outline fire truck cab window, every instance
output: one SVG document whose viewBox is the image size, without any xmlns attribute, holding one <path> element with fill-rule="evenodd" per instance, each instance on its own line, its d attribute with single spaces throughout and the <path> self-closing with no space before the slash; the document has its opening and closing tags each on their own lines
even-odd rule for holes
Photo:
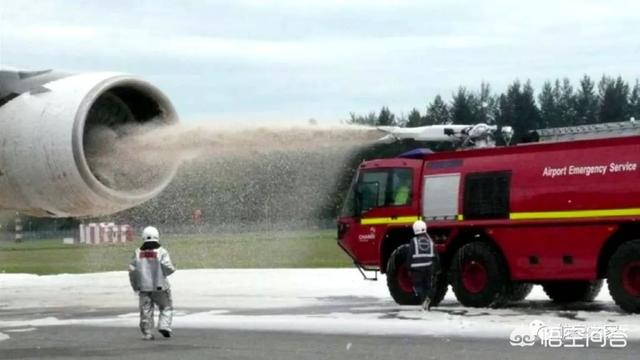
<svg viewBox="0 0 640 360">
<path fill-rule="evenodd" d="M 488 173 L 477 173 L 467 175 L 465 180 L 464 199 L 464 219 L 485 219 L 508 218 L 509 214 L 510 172 L 490 172 Z"/>
<path fill-rule="evenodd" d="M 384 205 L 389 174 L 388 171 L 363 171 L 360 180 L 358 183 L 358 192 L 359 206 L 360 214 L 368 211 L 375 207 L 379 207 Z"/>
<path fill-rule="evenodd" d="M 361 173 L 357 186 L 356 207 L 360 214 L 364 213 L 376 207 L 409 205 L 411 203 L 412 173 L 412 169 L 387 169 L 383 170 L 366 170 Z"/>
<path fill-rule="evenodd" d="M 398 206 L 407 205 L 411 203 L 412 175 L 411 169 L 395 169 L 390 172 L 392 173 L 391 180 L 391 192 L 388 204 L 394 206 Z"/>
</svg>

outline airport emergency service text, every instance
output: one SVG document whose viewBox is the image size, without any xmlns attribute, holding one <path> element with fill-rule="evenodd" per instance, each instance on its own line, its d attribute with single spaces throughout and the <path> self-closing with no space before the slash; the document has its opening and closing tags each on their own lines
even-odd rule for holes
<svg viewBox="0 0 640 360">
<path fill-rule="evenodd" d="M 604 175 L 608 173 L 632 172 L 637 170 L 637 163 L 633 162 L 617 163 L 612 162 L 607 165 L 599 165 L 583 166 L 569 165 L 561 167 L 545 167 L 542 173 L 542 177 L 548 177 L 552 178 L 564 176 L 571 176 L 580 175 L 584 176 L 597 175 Z"/>
</svg>

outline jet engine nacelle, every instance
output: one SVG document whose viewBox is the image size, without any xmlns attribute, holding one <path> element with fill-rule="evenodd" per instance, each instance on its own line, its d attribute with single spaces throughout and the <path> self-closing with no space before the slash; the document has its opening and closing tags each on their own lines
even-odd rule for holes
<svg viewBox="0 0 640 360">
<path fill-rule="evenodd" d="M 113 127 L 128 123 L 143 124 L 149 122 L 157 122 L 162 126 L 178 122 L 175 110 L 167 97 L 150 83 L 128 75 L 116 73 L 63 74 L 49 71 L 38 72 L 0 71 L 0 209 L 16 210 L 33 216 L 64 217 L 100 216 L 116 212 L 138 205 L 156 195 L 171 181 L 178 164 L 171 164 L 158 171 L 152 180 L 136 188 L 120 188 L 102 180 L 96 174 L 90 159 L 86 155 L 86 135 L 94 126 Z"/>
</svg>

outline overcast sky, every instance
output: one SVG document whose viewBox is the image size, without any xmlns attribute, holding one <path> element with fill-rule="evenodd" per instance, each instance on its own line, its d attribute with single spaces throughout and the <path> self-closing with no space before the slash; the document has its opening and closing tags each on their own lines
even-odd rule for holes
<svg viewBox="0 0 640 360">
<path fill-rule="evenodd" d="M 0 0 L 0 65 L 34 69 L 49 68 L 75 71 L 116 70 L 139 75 L 153 82 L 169 95 L 184 120 L 231 121 L 300 121 L 315 118 L 322 123 L 332 123 L 348 118 L 348 112 L 368 112 L 387 104 L 394 113 L 407 113 L 413 106 L 424 112 L 427 102 L 439 93 L 448 98 L 461 85 L 475 90 L 484 79 L 500 92 L 514 79 L 530 79 L 537 89 L 546 80 L 566 76 L 575 81 L 584 73 L 598 79 L 602 74 L 621 75 L 631 82 L 640 76 L 640 1 L 457 1 L 293 0 L 271 1 L 245 0 L 223 1 L 70 1 L 50 0 L 44 1 Z"/>
</svg>

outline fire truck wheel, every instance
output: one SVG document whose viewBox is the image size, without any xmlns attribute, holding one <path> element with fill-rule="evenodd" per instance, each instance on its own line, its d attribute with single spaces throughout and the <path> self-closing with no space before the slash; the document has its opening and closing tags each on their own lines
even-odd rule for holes
<svg viewBox="0 0 640 360">
<path fill-rule="evenodd" d="M 640 313 L 640 240 L 634 240 L 620 246 L 613 255 L 609 261 L 607 274 L 609 291 L 615 302 L 624 310 L 631 313 Z"/>
<path fill-rule="evenodd" d="M 390 256 L 387 265 L 387 285 L 392 298 L 400 305 L 418 305 L 420 302 L 418 298 L 413 291 L 413 287 L 407 262 L 409 250 L 409 244 L 404 244 L 395 249 Z"/>
<path fill-rule="evenodd" d="M 530 293 L 532 291 L 533 285 L 532 283 L 512 282 L 509 286 L 507 290 L 507 296 L 509 301 L 513 301 L 515 302 L 524 300 Z"/>
<path fill-rule="evenodd" d="M 497 307 L 507 302 L 507 271 L 502 258 L 498 252 L 488 244 L 477 242 L 472 242 L 459 249 L 453 259 L 450 275 L 450 283 L 459 302 L 465 306 L 476 307 Z"/>
<path fill-rule="evenodd" d="M 545 292 L 552 301 L 558 303 L 583 302 L 589 302 L 593 301 L 600 291 L 603 283 L 602 280 L 596 280 L 594 281 L 558 281 L 546 283 L 542 285 Z"/>
</svg>

